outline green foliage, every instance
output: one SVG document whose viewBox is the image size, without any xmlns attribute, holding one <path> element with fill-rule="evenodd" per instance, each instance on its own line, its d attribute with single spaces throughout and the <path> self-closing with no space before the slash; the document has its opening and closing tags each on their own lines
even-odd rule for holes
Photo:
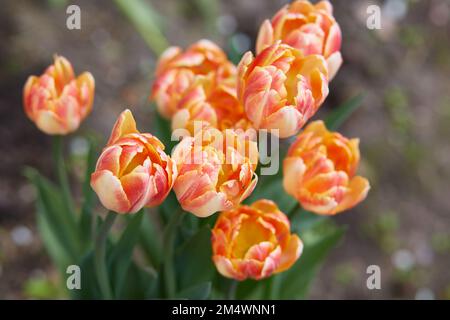
<svg viewBox="0 0 450 320">
<path fill-rule="evenodd" d="M 148 1 L 138 0 L 115 0 L 115 2 L 118 7 L 130 21 L 134 26 L 143 38 L 150 49 L 157 55 L 161 54 L 168 46 L 168 44 L 159 27 L 160 19 L 158 15 L 156 14 Z"/>
</svg>

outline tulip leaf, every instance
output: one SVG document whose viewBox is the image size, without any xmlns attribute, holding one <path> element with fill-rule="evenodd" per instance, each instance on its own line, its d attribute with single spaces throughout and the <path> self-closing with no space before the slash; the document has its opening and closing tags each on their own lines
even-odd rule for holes
<svg viewBox="0 0 450 320">
<path fill-rule="evenodd" d="M 151 107 L 153 111 L 152 118 L 153 118 L 152 125 L 152 129 L 151 133 L 157 137 L 162 141 L 166 148 L 165 151 L 168 154 L 170 154 L 173 148 L 179 141 L 172 141 L 172 131 L 170 121 L 162 117 L 157 110 L 156 105 L 152 103 Z"/>
<path fill-rule="evenodd" d="M 198 232 L 188 240 L 180 247 L 177 250 L 175 258 L 176 260 L 176 268 L 179 280 L 179 288 L 184 289 L 209 281 L 212 277 L 215 271 L 212 260 L 211 237 L 211 232 L 208 226 L 204 226 L 198 230 Z"/>
<path fill-rule="evenodd" d="M 290 218 L 291 226 L 291 232 L 295 232 L 301 234 L 309 229 L 314 227 L 323 222 L 326 218 L 326 216 L 316 214 L 305 210 L 300 208 L 292 214 Z"/>
<path fill-rule="evenodd" d="M 304 243 L 303 253 L 295 264 L 291 268 L 280 275 L 282 279 L 279 287 L 279 291 L 275 295 L 281 299 L 300 299 L 305 298 L 309 287 L 320 265 L 324 260 L 329 251 L 337 244 L 344 234 L 345 228 L 335 226 L 330 222 L 325 222 L 311 230 L 303 234 L 302 239 Z"/>
<path fill-rule="evenodd" d="M 178 299 L 185 299 L 204 300 L 206 299 L 210 296 L 212 285 L 210 281 L 206 282 L 204 282 L 182 290 L 182 291 L 178 292 L 175 298 Z"/>
<path fill-rule="evenodd" d="M 158 284 L 159 279 L 157 273 L 153 270 L 149 268 L 144 268 L 140 266 L 136 263 L 132 262 L 126 275 L 126 277 L 122 291 L 122 296 L 127 299 L 152 299 L 160 297 L 158 292 L 156 291 Z"/>
<path fill-rule="evenodd" d="M 158 228 L 157 222 L 154 216 L 156 212 L 152 211 L 153 212 L 145 212 L 141 226 L 140 233 L 140 240 L 139 242 L 141 246 L 151 263 L 154 268 L 157 268 L 161 262 L 162 258 L 162 239 L 161 228 Z"/>
<path fill-rule="evenodd" d="M 65 208 L 64 201 L 61 193 L 57 187 L 51 182 L 37 172 L 35 169 L 27 168 L 24 173 L 32 183 L 36 189 L 38 214 L 42 215 L 41 224 L 47 231 L 51 230 L 52 235 L 48 238 L 55 238 L 64 248 L 66 253 L 72 261 L 76 259 L 77 255 L 78 236 L 77 235 L 76 225 L 72 225 L 72 220 L 68 218 L 69 213 Z M 49 254 L 56 254 L 55 248 L 49 248 Z M 61 258 L 54 257 L 56 262 L 58 261 L 67 260 Z M 47 242 L 46 245 L 52 246 L 53 245 Z"/>
<path fill-rule="evenodd" d="M 87 300 L 94 299 L 99 299 L 101 295 L 98 285 L 98 281 L 96 275 L 95 269 L 94 254 L 94 250 L 90 249 L 81 260 L 79 264 L 81 271 L 81 289 L 77 290 L 70 290 L 71 297 L 74 299 L 83 299 Z"/>
<path fill-rule="evenodd" d="M 96 145 L 92 136 L 87 138 L 89 147 L 86 162 L 86 169 L 85 176 L 82 188 L 83 197 L 83 201 L 81 211 L 79 225 L 80 223 L 80 228 L 81 238 L 83 242 L 83 248 L 87 248 L 91 244 L 92 240 L 92 230 L 93 216 L 92 211 L 95 197 L 93 190 L 90 185 L 90 181 L 92 172 L 94 172 L 96 163 Z"/>
<path fill-rule="evenodd" d="M 139 231 L 144 213 L 142 209 L 130 219 L 118 242 L 113 246 L 108 259 L 109 270 L 112 270 L 112 276 L 113 278 L 111 282 L 114 286 L 115 297 L 120 297 L 126 274 L 130 265 L 134 247 L 139 238 Z"/>
<path fill-rule="evenodd" d="M 363 95 L 359 94 L 348 100 L 341 105 L 336 108 L 336 110 L 332 111 L 330 115 L 326 118 L 325 123 L 328 130 L 337 130 L 358 108 L 362 106 L 363 99 L 364 99 Z"/>
<path fill-rule="evenodd" d="M 150 3 L 142 0 L 115 0 L 115 2 L 118 7 L 128 19 L 129 19 L 145 41 L 149 48 L 158 56 L 168 47 L 168 42 L 160 30 L 158 23 L 161 19 L 151 6 Z"/>
<path fill-rule="evenodd" d="M 43 212 L 45 209 L 40 207 L 43 205 L 38 203 L 38 214 L 36 215 L 37 223 L 39 234 L 42 239 L 43 243 L 51 258 L 56 264 L 62 274 L 65 273 L 65 268 L 73 262 L 71 258 L 63 244 L 60 240 L 60 235 L 51 227 L 52 223 L 48 220 L 48 216 Z"/>
</svg>

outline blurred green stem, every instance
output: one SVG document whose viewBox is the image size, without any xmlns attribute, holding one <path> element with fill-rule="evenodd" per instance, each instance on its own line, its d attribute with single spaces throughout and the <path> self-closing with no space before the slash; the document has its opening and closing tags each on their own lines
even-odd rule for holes
<svg viewBox="0 0 450 320">
<path fill-rule="evenodd" d="M 96 238 L 95 245 L 95 266 L 97 278 L 101 293 L 103 298 L 108 299 L 113 299 L 112 291 L 109 279 L 108 272 L 106 265 L 106 244 L 109 232 L 115 220 L 117 213 L 110 211 L 107 215 L 100 229 Z"/>
<path fill-rule="evenodd" d="M 236 295 L 237 285 L 238 287 L 238 281 L 234 280 L 230 280 L 230 284 L 228 288 L 227 297 L 228 300 L 234 300 Z"/>
<path fill-rule="evenodd" d="M 172 299 L 175 297 L 176 289 L 176 281 L 174 269 L 173 265 L 174 255 L 174 248 L 175 244 L 176 234 L 177 227 L 182 220 L 185 213 L 181 208 L 175 212 L 171 217 L 165 229 L 164 233 L 163 246 L 165 251 L 164 256 L 163 267 L 164 281 L 166 293 L 168 299 Z"/>
<path fill-rule="evenodd" d="M 70 189 L 69 181 L 65 164 L 64 155 L 63 140 L 63 136 L 54 136 L 53 143 L 53 154 L 60 186 L 62 190 L 63 195 L 66 208 L 70 214 L 74 214 L 74 205 Z"/>
<path fill-rule="evenodd" d="M 157 22 L 159 19 L 158 13 L 154 11 L 150 3 L 142 0 L 114 0 L 117 6 L 132 23 L 143 38 L 150 49 L 158 56 L 168 47 L 168 43 L 161 31 Z"/>
</svg>

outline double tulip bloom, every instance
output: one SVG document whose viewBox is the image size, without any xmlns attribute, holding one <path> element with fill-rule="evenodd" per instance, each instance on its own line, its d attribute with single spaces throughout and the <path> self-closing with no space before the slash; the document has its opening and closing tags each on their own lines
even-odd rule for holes
<svg viewBox="0 0 450 320">
<path fill-rule="evenodd" d="M 199 217 L 206 217 L 218 211 L 229 210 L 233 208 L 250 195 L 257 183 L 257 177 L 255 171 L 258 160 L 258 152 L 256 142 L 239 135 L 230 129 L 223 131 L 213 128 L 208 128 L 199 132 L 193 137 L 186 137 L 178 144 L 171 156 L 178 166 L 178 176 L 174 185 L 174 191 L 183 209 L 190 212 Z"/>
<path fill-rule="evenodd" d="M 200 129 L 209 126 L 223 130 L 232 128 L 245 130 L 251 127 L 250 123 L 246 118 L 242 105 L 238 102 L 236 94 L 236 67 L 231 64 L 227 64 L 217 71 L 204 76 L 197 76 L 194 82 L 179 103 L 180 108 L 174 115 L 172 119 L 172 129 L 187 129 L 191 135 Z"/>
<path fill-rule="evenodd" d="M 113 129 L 108 143 L 98 160 L 95 171 L 91 177 L 91 186 L 98 195 L 103 206 L 118 213 L 135 213 L 145 206 L 156 206 L 163 202 L 173 185 L 177 175 L 177 169 L 175 164 L 172 160 L 164 151 L 164 145 L 154 136 L 148 133 L 141 133 L 137 130 L 135 121 L 130 110 L 125 110 L 119 117 Z"/>
<path fill-rule="evenodd" d="M 250 206 L 240 206 L 233 210 L 221 213 L 212 231 L 213 260 L 219 272 L 224 276 L 238 280 L 253 279 L 258 280 L 283 271 L 291 267 L 299 257 L 303 248 L 303 244 L 298 236 L 290 233 L 290 224 L 288 218 L 278 208 L 274 202 L 265 199 L 257 201 Z"/>
<path fill-rule="evenodd" d="M 354 176 L 360 160 L 359 146 L 359 139 L 348 139 L 336 132 L 329 132 L 322 121 L 315 121 L 308 125 L 291 146 L 283 163 L 284 187 L 287 192 L 298 200 L 304 209 L 323 215 L 333 215 L 353 207 L 365 198 L 370 188 L 368 180 L 360 176 Z"/>
<path fill-rule="evenodd" d="M 179 47 L 170 47 L 162 54 L 158 62 L 156 72 L 156 78 L 152 88 L 151 98 L 156 101 L 159 113 L 170 120 L 176 112 L 183 107 L 180 102 L 195 82 L 198 76 L 206 76 L 212 73 L 219 77 L 227 78 L 232 77 L 235 73 L 234 66 L 228 61 L 225 52 L 212 42 L 207 40 L 201 40 L 191 46 L 183 52 Z"/>
<path fill-rule="evenodd" d="M 39 129 L 47 134 L 54 135 L 65 135 L 74 131 L 78 128 L 83 119 L 90 113 L 93 104 L 95 83 L 93 76 L 88 72 L 84 72 L 76 78 L 71 64 L 67 59 L 61 56 L 55 56 L 54 63 L 47 68 L 44 74 L 40 76 L 30 76 L 25 85 L 23 92 L 24 108 L 27 115 L 36 125 Z"/>
<path fill-rule="evenodd" d="M 342 64 L 342 57 L 340 51 L 342 38 L 340 28 L 333 16 L 333 8 L 329 1 L 322 1 L 314 5 L 307 1 L 299 0 L 285 6 L 275 14 L 271 20 L 266 20 L 262 25 L 259 31 L 256 48 L 257 53 L 261 52 L 266 48 L 274 43 L 278 40 L 299 50 L 305 55 L 318 54 L 324 56 L 328 65 L 330 79 L 332 79 Z"/>
<path fill-rule="evenodd" d="M 254 58 L 250 51 L 244 55 L 238 67 L 238 97 L 244 108 L 247 116 L 256 129 L 277 129 L 281 138 L 289 137 L 297 133 L 310 117 L 314 115 L 328 94 L 328 71 L 325 59 L 320 55 L 313 55 L 303 56 L 299 50 L 277 41 L 276 43 L 266 48 Z"/>
<path fill-rule="evenodd" d="M 243 107 L 237 99 L 236 90 L 236 68 L 227 58 L 224 52 L 215 44 L 207 40 L 202 40 L 189 47 L 184 53 L 179 47 L 171 47 L 164 52 L 159 60 L 156 73 L 156 78 L 152 88 L 152 99 L 155 100 L 160 114 L 172 121 L 172 130 L 185 129 L 193 136 L 197 130 L 210 126 L 221 129 L 237 128 L 244 129 L 250 128 L 250 122 L 246 119 Z"/>
</svg>

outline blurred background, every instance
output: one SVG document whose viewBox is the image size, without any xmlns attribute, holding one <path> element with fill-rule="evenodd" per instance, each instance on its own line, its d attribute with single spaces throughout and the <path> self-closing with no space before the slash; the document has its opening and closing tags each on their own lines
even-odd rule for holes
<svg viewBox="0 0 450 320">
<path fill-rule="evenodd" d="M 349 226 L 343 241 L 331 254 L 321 269 L 313 285 L 311 298 L 326 299 L 450 299 L 450 2 L 446 0 L 409 0 L 363 1 L 334 0 L 335 16 L 343 32 L 342 52 L 344 64 L 330 86 L 330 93 L 317 119 L 358 93 L 365 95 L 363 105 L 340 129 L 344 135 L 361 138 L 362 165 L 359 172 L 369 178 L 372 188 L 366 201 L 353 210 L 335 217 L 336 223 Z M 137 115 L 139 126 L 151 132 L 149 125 L 153 113 L 147 100 L 157 57 L 114 1 L 39 1 L 9 0 L 0 4 L 0 299 L 29 298 L 65 298 L 58 288 L 58 276 L 44 250 L 35 226 L 34 193 L 23 174 L 24 166 L 34 166 L 46 176 L 53 177 L 50 138 L 41 133 L 25 116 L 22 105 L 22 88 L 29 74 L 41 74 L 51 62 L 54 52 L 63 55 L 71 61 L 77 74 L 89 70 L 96 78 L 96 94 L 93 112 L 83 124 L 80 132 L 93 132 L 104 142 L 119 112 L 128 106 Z M 253 49 L 259 25 L 288 1 L 278 0 L 143 0 L 153 8 L 153 12 L 141 11 L 144 19 L 150 19 L 158 24 L 171 45 L 185 47 L 202 38 L 211 39 L 223 47 L 236 63 L 244 51 Z M 366 286 L 366 267 L 377 264 L 381 269 L 381 290 L 369 290 Z M 370 30 L 366 28 L 367 8 L 371 3 L 381 7 L 381 30 Z M 68 148 L 76 174 L 77 158 L 86 151 L 86 141 L 72 134 Z M 81 30 L 68 30 L 66 26 L 68 4 L 77 4 L 81 9 Z"/>
</svg>

